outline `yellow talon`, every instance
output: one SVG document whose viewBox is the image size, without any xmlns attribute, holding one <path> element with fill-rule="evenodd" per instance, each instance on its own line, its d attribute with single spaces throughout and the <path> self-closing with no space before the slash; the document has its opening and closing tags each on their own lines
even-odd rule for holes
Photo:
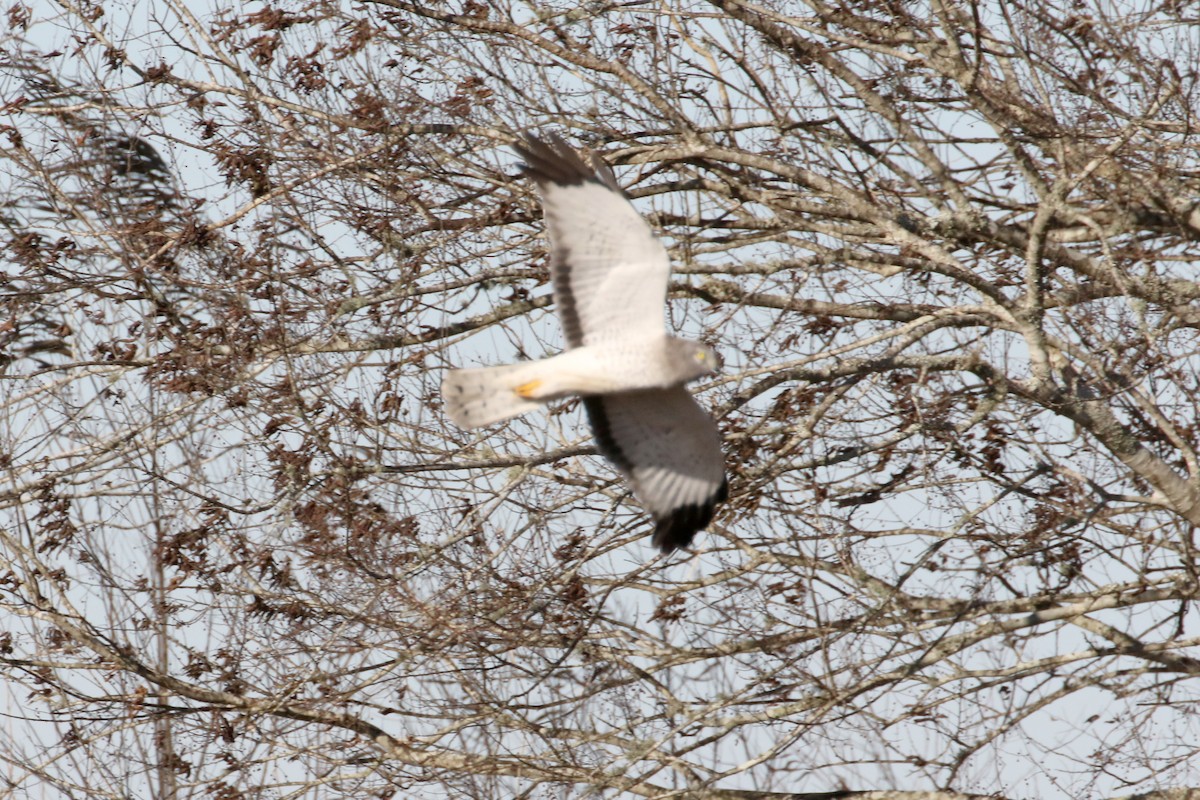
<svg viewBox="0 0 1200 800">
<path fill-rule="evenodd" d="M 520 385 L 515 388 L 515 393 L 519 396 L 525 399 L 533 399 L 533 393 L 544 383 L 539 378 Z"/>
</svg>

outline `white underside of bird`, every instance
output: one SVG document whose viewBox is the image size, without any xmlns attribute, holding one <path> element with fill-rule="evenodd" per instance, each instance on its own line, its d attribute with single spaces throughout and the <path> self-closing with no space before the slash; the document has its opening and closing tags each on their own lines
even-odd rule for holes
<svg viewBox="0 0 1200 800">
<path fill-rule="evenodd" d="M 464 428 L 482 427 L 525 413 L 547 402 L 573 396 L 602 395 L 675 386 L 707 368 L 696 357 L 684 363 L 693 368 L 683 372 L 672 356 L 692 343 L 663 334 L 658 342 L 639 338 L 636 342 L 580 346 L 549 358 L 507 365 L 453 370 L 445 373 L 442 389 L 446 413 L 454 423 Z"/>
</svg>

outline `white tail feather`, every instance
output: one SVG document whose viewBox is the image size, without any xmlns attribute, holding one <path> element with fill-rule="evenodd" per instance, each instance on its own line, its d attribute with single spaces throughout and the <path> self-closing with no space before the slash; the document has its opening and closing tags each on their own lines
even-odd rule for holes
<svg viewBox="0 0 1200 800">
<path fill-rule="evenodd" d="M 544 372 L 540 361 L 493 367 L 451 370 L 444 374 L 442 389 L 445 412 L 456 425 L 467 429 L 481 427 L 519 415 L 542 405 L 540 401 L 526 399 L 515 393 L 516 388 L 538 379 Z"/>
</svg>

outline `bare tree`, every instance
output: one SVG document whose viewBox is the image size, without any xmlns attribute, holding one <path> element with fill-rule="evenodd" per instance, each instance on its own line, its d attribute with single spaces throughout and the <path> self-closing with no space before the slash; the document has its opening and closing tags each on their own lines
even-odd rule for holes
<svg viewBox="0 0 1200 800">
<path fill-rule="evenodd" d="M 229 8 L 202 19 L 177 0 L 119 9 L 65 0 L 53 8 L 12 5 L 0 72 L 3 253 L 0 650 L 8 712 L 0 797 L 598 796 L 724 798 L 1192 798 L 1200 796 L 1195 528 L 1200 522 L 1197 70 L 1200 24 L 1186 3 L 737 0 L 560 3 L 378 0 Z M 562 347 L 550 297 L 539 206 L 508 147 L 522 130 L 552 130 L 604 154 L 676 258 L 669 322 L 724 354 L 725 373 L 697 389 L 726 435 L 732 495 L 694 551 L 662 559 L 646 544 L 647 518 L 593 448 L 575 403 L 474 434 L 455 429 L 441 414 L 438 386 L 444 368 L 540 356 Z"/>
</svg>

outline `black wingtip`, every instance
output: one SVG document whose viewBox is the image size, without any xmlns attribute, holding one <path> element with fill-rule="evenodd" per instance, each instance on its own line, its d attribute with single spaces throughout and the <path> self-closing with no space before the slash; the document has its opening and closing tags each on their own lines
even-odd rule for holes
<svg viewBox="0 0 1200 800">
<path fill-rule="evenodd" d="M 594 167 L 588 164 L 582 156 L 557 134 L 551 132 L 542 139 L 526 131 L 523 135 L 523 143 L 512 145 L 513 149 L 524 161 L 520 168 L 524 174 L 539 183 L 550 183 L 572 185 L 591 180 L 598 180 Z"/>
<path fill-rule="evenodd" d="M 717 491 L 703 503 L 689 505 L 678 508 L 668 515 L 658 519 L 651 543 L 666 555 L 676 550 L 689 547 L 697 532 L 707 527 L 712 520 L 717 506 L 728 499 L 728 483 L 726 479 Z"/>
<path fill-rule="evenodd" d="M 626 196 L 610 167 L 601 157 L 588 149 L 576 150 L 555 133 L 546 134 L 544 140 L 526 131 L 522 136 L 525 142 L 512 145 L 513 149 L 525 162 L 519 166 L 523 174 L 540 184 L 552 183 L 562 185 L 577 185 L 589 181 L 600 183 L 622 196 Z"/>
</svg>

